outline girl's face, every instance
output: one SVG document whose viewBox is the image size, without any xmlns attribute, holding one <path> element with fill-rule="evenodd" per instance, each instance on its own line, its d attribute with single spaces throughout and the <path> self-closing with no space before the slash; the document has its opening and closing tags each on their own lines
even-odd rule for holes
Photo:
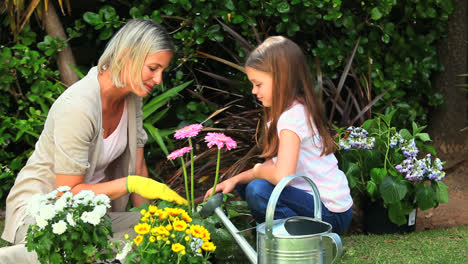
<svg viewBox="0 0 468 264">
<path fill-rule="evenodd" d="M 173 55 L 173 51 L 161 51 L 147 56 L 143 64 L 141 75 L 143 86 L 142 88 L 139 84 L 134 85 L 135 89 L 132 89 L 134 93 L 141 97 L 146 97 L 152 90 L 155 85 L 162 83 L 162 74 L 164 70 L 168 67 Z"/>
<path fill-rule="evenodd" d="M 257 96 L 257 99 L 262 102 L 264 107 L 270 107 L 272 103 L 273 85 L 273 80 L 271 74 L 261 71 L 255 69 L 250 67 L 246 67 L 246 73 L 251 83 L 253 84 L 252 93 Z"/>
</svg>

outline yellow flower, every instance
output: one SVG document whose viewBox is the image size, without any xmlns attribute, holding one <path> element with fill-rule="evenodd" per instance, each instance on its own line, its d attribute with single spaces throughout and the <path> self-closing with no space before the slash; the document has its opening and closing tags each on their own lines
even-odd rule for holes
<svg viewBox="0 0 468 264">
<path fill-rule="evenodd" d="M 191 234 L 191 230 L 189 229 L 188 229 L 184 232 L 188 235 Z"/>
<path fill-rule="evenodd" d="M 175 234 L 171 234 L 171 238 L 175 238 L 176 237 Z"/>
<path fill-rule="evenodd" d="M 203 250 L 208 251 L 213 251 L 217 248 L 216 247 L 212 242 L 203 242 L 202 247 Z"/>
<path fill-rule="evenodd" d="M 163 226 L 159 226 L 155 228 L 157 229 L 156 230 L 157 234 L 162 235 L 169 235 L 169 233 L 165 227 Z"/>
<path fill-rule="evenodd" d="M 192 219 L 185 211 L 181 216 L 184 221 L 188 223 L 192 222 Z"/>
<path fill-rule="evenodd" d="M 156 213 L 158 210 L 157 206 L 151 205 L 149 205 L 148 212 L 152 215 L 156 214 Z"/>
<path fill-rule="evenodd" d="M 204 227 L 200 225 L 191 225 L 190 228 L 191 233 L 193 237 L 196 237 L 201 239 L 204 241 L 208 241 L 210 238 L 210 234 L 208 230 Z"/>
<path fill-rule="evenodd" d="M 143 209 L 141 211 L 140 209 L 140 214 L 143 215 L 145 215 L 146 211 L 147 210 Z"/>
<path fill-rule="evenodd" d="M 133 240 L 136 245 L 138 246 L 143 240 L 143 236 L 139 235 L 138 236 L 133 239 L 135 240 Z"/>
<path fill-rule="evenodd" d="M 168 224 L 168 226 L 167 224 L 165 228 L 169 231 L 172 231 L 173 228 L 171 224 Z"/>
<path fill-rule="evenodd" d="M 129 234 L 125 234 L 124 236 L 126 240 L 127 239 L 128 241 L 129 237 Z"/>
<path fill-rule="evenodd" d="M 168 215 L 168 213 L 166 212 L 161 212 L 159 215 L 159 219 L 162 220 L 163 220 L 167 219 Z"/>
<path fill-rule="evenodd" d="M 185 238 L 185 241 L 189 242 L 187 241 L 190 241 L 190 237 L 189 236 L 185 236 L 184 240 Z"/>
<path fill-rule="evenodd" d="M 185 250 L 185 246 L 183 246 L 183 245 L 179 243 L 174 243 L 176 244 L 172 244 L 172 250 L 177 253 L 178 252 L 183 251 L 181 250 Z"/>
<path fill-rule="evenodd" d="M 179 231 L 184 231 L 187 227 L 187 223 L 184 221 L 174 221 L 172 225 L 173 225 L 174 229 L 174 230 Z"/>
<path fill-rule="evenodd" d="M 136 225 L 135 225 L 134 229 L 136 233 L 140 234 L 141 235 L 147 234 L 150 231 L 151 227 L 149 224 L 145 223 L 140 223 Z"/>
<path fill-rule="evenodd" d="M 186 251 L 184 250 L 180 253 L 183 255 L 187 254 L 186 253 Z"/>
<path fill-rule="evenodd" d="M 150 236 L 149 241 L 151 242 L 155 242 L 156 240 L 157 239 L 153 236 Z"/>
<path fill-rule="evenodd" d="M 163 238 L 161 236 L 157 236 L 157 240 L 159 241 Z"/>
</svg>

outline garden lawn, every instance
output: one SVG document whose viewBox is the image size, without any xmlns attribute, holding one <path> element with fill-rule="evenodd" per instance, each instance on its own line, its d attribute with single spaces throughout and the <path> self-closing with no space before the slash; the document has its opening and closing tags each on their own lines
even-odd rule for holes
<svg viewBox="0 0 468 264">
<path fill-rule="evenodd" d="M 467 263 L 468 255 L 468 226 L 462 226 L 446 229 L 440 229 L 413 233 L 402 235 L 349 235 L 341 237 L 343 242 L 344 252 L 339 264 L 358 263 L 403 263 L 407 264 L 412 263 Z M 4 224 L 4 220 L 0 220 L 0 233 L 3 233 Z M 0 239 L 0 247 L 7 246 L 6 241 Z"/>
<path fill-rule="evenodd" d="M 344 252 L 341 259 L 338 263 L 344 264 L 351 263 L 451 263 L 468 263 L 468 226 L 461 226 L 452 228 L 418 232 L 402 235 L 354 235 L 342 237 Z"/>
</svg>

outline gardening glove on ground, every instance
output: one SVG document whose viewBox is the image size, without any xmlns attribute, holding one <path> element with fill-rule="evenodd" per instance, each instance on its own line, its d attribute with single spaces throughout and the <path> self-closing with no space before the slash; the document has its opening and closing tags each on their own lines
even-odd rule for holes
<svg viewBox="0 0 468 264">
<path fill-rule="evenodd" d="M 166 185 L 158 182 L 152 179 L 145 177 L 133 175 L 128 175 L 126 183 L 128 193 L 135 193 L 140 195 L 145 198 L 150 199 L 162 199 L 170 202 L 174 202 L 181 205 L 187 205 L 187 201 Z"/>
</svg>

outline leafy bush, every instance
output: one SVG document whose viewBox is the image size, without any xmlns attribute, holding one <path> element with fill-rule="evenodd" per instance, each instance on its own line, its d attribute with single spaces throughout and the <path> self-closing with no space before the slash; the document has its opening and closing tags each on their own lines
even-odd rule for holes
<svg viewBox="0 0 468 264">
<path fill-rule="evenodd" d="M 348 179 L 354 200 L 362 207 L 362 201 L 383 204 L 388 210 L 389 219 L 396 224 L 401 225 L 407 222 L 406 217 L 414 208 L 425 210 L 435 207 L 440 203 L 448 203 L 448 187 L 441 181 L 445 176 L 443 169 L 443 164 L 439 158 L 432 158 L 430 154 L 436 155 L 435 148 L 429 144 L 430 138 L 428 134 L 422 132 L 425 126 L 420 127 L 414 122 L 412 126 L 412 133 L 406 129 L 397 130 L 391 123 L 395 110 L 386 116 L 380 115 L 373 119 L 367 120 L 362 127 L 339 128 L 337 140 L 340 146 L 340 150 L 337 155 L 340 169 L 344 171 Z M 418 159 L 418 153 L 429 152 L 425 157 Z"/>
</svg>

